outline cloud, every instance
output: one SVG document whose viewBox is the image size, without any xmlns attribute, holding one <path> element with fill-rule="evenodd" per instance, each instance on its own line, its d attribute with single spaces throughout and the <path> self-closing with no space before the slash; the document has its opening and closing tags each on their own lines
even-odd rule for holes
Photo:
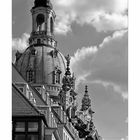
<svg viewBox="0 0 140 140">
<path fill-rule="evenodd" d="M 58 34 L 62 34 L 66 35 L 68 32 L 73 31 L 71 29 L 72 15 L 67 14 L 69 13 L 64 13 L 62 12 L 59 16 L 58 14 L 55 24 L 55 32 Z"/>
<path fill-rule="evenodd" d="M 127 30 L 123 30 L 121 31 L 117 31 L 111 36 L 106 37 L 103 41 L 99 46 L 84 47 L 82 48 L 77 50 L 71 60 L 71 67 L 72 71 L 74 71 L 77 78 L 76 82 L 77 86 L 80 84 L 81 80 L 78 79 L 82 79 L 82 82 L 96 83 L 100 84 L 106 88 L 111 87 L 113 88 L 114 92 L 116 92 L 120 94 L 124 100 L 128 98 L 128 91 L 127 87 L 128 75 L 128 62 L 127 57 L 128 53 L 127 34 Z"/>
<path fill-rule="evenodd" d="M 101 12 L 97 13 L 97 17 L 96 15 L 93 19 L 87 21 L 87 23 L 91 24 L 94 28 L 95 27 L 98 32 L 105 31 L 103 32 L 112 31 L 119 30 L 127 28 L 127 17 L 126 15 L 116 14 L 112 13 L 114 14 L 103 13 L 105 12 Z"/>
<path fill-rule="evenodd" d="M 92 47 L 92 46 L 90 47 L 83 47 L 82 49 L 78 49 L 74 55 L 74 57 L 71 57 L 71 69 L 74 73 L 75 71 L 75 69 L 73 67 L 77 68 L 79 64 L 79 63 L 83 62 L 83 66 L 88 63 L 87 61 L 94 56 L 91 54 L 95 54 L 97 51 L 98 50 L 97 47 Z M 79 70 L 78 68 L 78 73 L 76 70 L 76 87 L 80 84 L 78 83 L 84 82 L 89 75 L 91 75 L 91 71 L 90 69 L 86 70 L 88 69 L 85 70 L 85 68 L 82 68 L 82 64 Z M 88 54 L 90 55 L 87 55 Z"/>
<path fill-rule="evenodd" d="M 114 31 L 124 29 L 128 28 L 127 27 L 127 0 L 106 0 L 108 1 L 102 0 L 79 0 L 69 0 L 70 1 L 64 0 L 56 0 L 58 1 L 52 0 L 54 6 L 54 10 L 55 10 L 57 15 L 56 20 L 56 33 L 61 34 L 66 34 L 71 31 L 72 31 L 71 26 L 72 23 L 75 22 L 81 25 L 87 24 L 90 25 L 95 28 L 99 32 L 103 31 L 105 32 L 110 31 Z"/>
<path fill-rule="evenodd" d="M 93 81 L 92 80 L 92 84 L 100 84 L 106 88 L 107 89 L 110 87 L 112 87 L 114 91 L 115 92 L 121 95 L 123 99 L 123 100 L 127 100 L 128 98 L 128 92 L 126 88 L 125 90 L 125 88 L 115 84 L 115 83 L 103 81 L 97 80 Z M 90 81 L 90 83 L 91 83 L 91 82 Z"/>
<path fill-rule="evenodd" d="M 15 50 L 20 50 L 18 51 L 23 52 L 28 46 L 28 39 L 30 35 L 26 33 L 25 33 L 20 37 L 22 38 L 14 38 L 12 41 L 12 49 Z"/>
<path fill-rule="evenodd" d="M 58 3 L 56 4 L 67 7 L 68 6 L 72 5 L 75 1 L 76 0 L 68 0 L 70 1 L 64 0 L 59 0 L 55 2 Z"/>
</svg>

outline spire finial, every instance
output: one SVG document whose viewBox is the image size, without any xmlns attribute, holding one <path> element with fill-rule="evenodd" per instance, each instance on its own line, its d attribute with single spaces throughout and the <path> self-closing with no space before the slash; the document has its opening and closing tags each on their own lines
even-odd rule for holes
<svg viewBox="0 0 140 140">
<path fill-rule="evenodd" d="M 68 74 L 70 77 L 71 74 L 69 66 L 70 66 L 70 58 L 71 60 L 69 53 L 66 57 L 65 55 L 65 58 L 67 62 L 67 66 L 65 75 L 67 76 Z"/>
<path fill-rule="evenodd" d="M 88 86 L 86 84 L 85 89 L 85 93 L 88 93 Z"/>
<path fill-rule="evenodd" d="M 85 110 L 89 109 L 89 108 L 91 105 L 91 101 L 88 94 L 88 86 L 86 84 L 85 88 L 85 92 L 84 96 L 82 100 L 82 104 L 81 111 L 85 111 Z"/>
</svg>

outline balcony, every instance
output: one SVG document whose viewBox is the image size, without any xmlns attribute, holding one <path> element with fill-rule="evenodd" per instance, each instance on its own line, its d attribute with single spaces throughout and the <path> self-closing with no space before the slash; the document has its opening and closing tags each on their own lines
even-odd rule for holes
<svg viewBox="0 0 140 140">
<path fill-rule="evenodd" d="M 32 31 L 31 36 L 29 39 L 29 44 L 31 45 L 38 44 L 42 44 L 49 45 L 55 47 L 57 46 L 57 41 L 54 40 L 54 36 L 47 34 L 47 32 L 45 31 L 35 31 L 37 32 L 33 32 Z"/>
</svg>

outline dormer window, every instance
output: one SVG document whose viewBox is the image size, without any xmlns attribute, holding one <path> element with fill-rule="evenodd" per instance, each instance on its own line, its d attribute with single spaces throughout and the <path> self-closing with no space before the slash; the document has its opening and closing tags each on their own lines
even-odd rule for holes
<svg viewBox="0 0 140 140">
<path fill-rule="evenodd" d="M 56 83 L 60 84 L 60 79 L 61 71 L 59 70 L 57 70 L 56 75 Z"/>
<path fill-rule="evenodd" d="M 56 83 L 60 84 L 61 75 L 61 71 L 58 69 L 57 69 L 53 71 L 52 76 L 53 80 L 52 78 L 53 82 L 53 84 L 57 84 Z"/>
<path fill-rule="evenodd" d="M 30 69 L 26 71 L 28 72 L 26 74 L 27 78 L 27 82 L 34 82 L 34 77 L 35 75 L 34 70 Z"/>
</svg>

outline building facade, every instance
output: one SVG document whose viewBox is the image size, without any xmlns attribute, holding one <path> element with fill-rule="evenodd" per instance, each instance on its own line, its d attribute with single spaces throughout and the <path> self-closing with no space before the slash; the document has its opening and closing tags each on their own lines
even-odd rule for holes
<svg viewBox="0 0 140 140">
<path fill-rule="evenodd" d="M 88 94 L 87 85 L 85 88 L 85 94 L 82 101 L 82 105 L 81 110 L 77 110 L 77 106 L 76 99 L 77 94 L 75 91 L 75 78 L 74 74 L 71 74 L 70 68 L 70 57 L 68 54 L 65 58 L 62 53 L 58 50 L 57 45 L 57 41 L 55 40 L 54 29 L 54 24 L 56 16 L 51 3 L 50 0 L 35 0 L 34 5 L 31 10 L 32 18 L 32 31 L 30 35 L 29 41 L 29 45 L 26 50 L 22 54 L 17 50 L 15 64 L 12 64 L 12 123 L 13 121 L 12 138 L 14 140 L 81 140 L 100 140 L 101 138 L 98 134 L 93 122 L 92 118 L 94 113 L 91 108 L 91 101 Z"/>
</svg>

